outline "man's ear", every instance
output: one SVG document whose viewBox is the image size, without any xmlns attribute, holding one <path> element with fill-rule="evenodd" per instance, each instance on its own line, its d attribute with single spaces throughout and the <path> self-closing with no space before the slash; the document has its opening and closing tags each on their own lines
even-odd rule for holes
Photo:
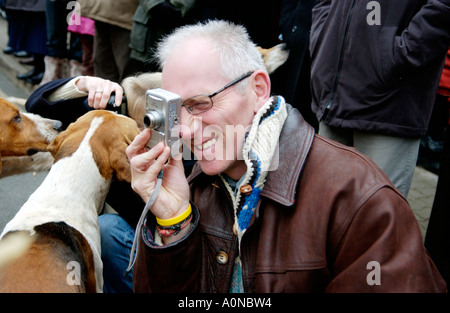
<svg viewBox="0 0 450 313">
<path fill-rule="evenodd" d="M 258 70 L 253 73 L 252 89 L 256 99 L 255 104 L 254 113 L 258 112 L 261 107 L 267 102 L 270 97 L 271 89 L 271 83 L 270 78 L 266 71 Z"/>
</svg>

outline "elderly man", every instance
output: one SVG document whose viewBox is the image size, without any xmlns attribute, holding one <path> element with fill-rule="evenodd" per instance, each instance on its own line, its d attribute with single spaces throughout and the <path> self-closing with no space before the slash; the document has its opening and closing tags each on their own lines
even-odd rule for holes
<svg viewBox="0 0 450 313">
<path fill-rule="evenodd" d="M 137 254 L 133 275 L 135 292 L 444 292 L 446 286 L 424 248 L 417 222 L 407 202 L 373 162 L 353 149 L 314 134 L 314 129 L 304 121 L 299 112 L 279 97 L 270 95 L 270 80 L 260 56 L 243 27 L 222 21 L 212 21 L 207 23 L 181 27 L 159 44 L 158 56 L 162 69 L 162 88 L 180 96 L 183 101 L 181 124 L 182 140 L 199 159 L 189 178 L 185 178 L 181 159 L 171 157 L 170 148 L 161 143 L 147 151 L 145 147 L 151 135 L 148 129 L 137 136 L 127 150 L 132 169 L 132 187 L 146 201 L 154 202 L 137 229 Z"/>
</svg>

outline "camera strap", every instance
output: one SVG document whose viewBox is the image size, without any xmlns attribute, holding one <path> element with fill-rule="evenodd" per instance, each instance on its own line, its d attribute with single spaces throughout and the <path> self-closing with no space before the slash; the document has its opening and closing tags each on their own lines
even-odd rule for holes
<svg viewBox="0 0 450 313">
<path fill-rule="evenodd" d="M 127 276 L 132 269 L 136 260 L 135 253 L 138 249 L 139 239 L 139 235 L 140 235 L 143 223 L 150 209 L 154 203 L 156 199 L 160 189 L 162 183 L 163 173 L 162 169 L 157 176 L 157 182 L 154 190 L 151 196 L 145 206 L 139 220 L 137 225 L 135 234 L 132 247 L 130 254 L 130 258 L 128 267 L 124 273 L 124 276 Z"/>
</svg>

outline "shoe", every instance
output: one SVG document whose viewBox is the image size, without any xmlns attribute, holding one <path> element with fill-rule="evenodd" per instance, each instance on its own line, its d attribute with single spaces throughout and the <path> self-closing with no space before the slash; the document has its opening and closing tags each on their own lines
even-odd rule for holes
<svg viewBox="0 0 450 313">
<path fill-rule="evenodd" d="M 13 54 L 15 57 L 22 58 L 29 57 L 31 56 L 27 51 L 19 50 L 21 51 L 17 51 L 13 52 Z"/>
<path fill-rule="evenodd" d="M 69 61 L 69 77 L 73 77 L 80 76 L 82 75 L 83 65 L 79 62 L 73 59 Z"/>
<path fill-rule="evenodd" d="M 26 80 L 26 79 L 31 77 L 37 74 L 34 68 L 32 69 L 31 70 L 27 72 L 22 74 L 19 74 L 15 77 L 17 77 L 17 79 L 22 80 Z"/>
<path fill-rule="evenodd" d="M 45 69 L 44 76 L 41 82 L 40 81 L 40 86 L 41 86 L 51 81 L 67 77 L 68 65 L 68 60 L 50 56 L 45 56 L 44 61 L 45 65 Z"/>
<path fill-rule="evenodd" d="M 3 49 L 3 53 L 8 54 L 12 54 L 15 50 L 11 47 L 7 46 L 9 47 L 7 47 Z"/>
<path fill-rule="evenodd" d="M 27 82 L 33 85 L 39 84 L 42 80 L 44 75 L 44 72 L 41 72 L 37 74 L 30 77 L 24 80 Z"/>
</svg>

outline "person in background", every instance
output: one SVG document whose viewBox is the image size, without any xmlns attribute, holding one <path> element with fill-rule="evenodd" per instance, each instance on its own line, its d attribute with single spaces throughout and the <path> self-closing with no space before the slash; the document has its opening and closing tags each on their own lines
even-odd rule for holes
<svg viewBox="0 0 450 313">
<path fill-rule="evenodd" d="M 158 70 L 158 68 L 154 61 L 153 54 L 156 44 L 165 34 L 170 33 L 173 29 L 186 23 L 192 22 L 192 18 L 190 12 L 196 1 L 194 0 L 176 0 L 166 1 L 145 0 L 140 1 L 133 18 L 133 24 L 130 37 L 130 44 L 131 52 L 130 57 L 144 64 L 143 71 L 154 72 Z"/>
<path fill-rule="evenodd" d="M 47 39 L 46 45 L 47 47 L 47 53 L 44 59 L 45 65 L 45 71 L 40 85 L 44 85 L 50 81 L 67 77 L 77 76 L 81 74 L 81 64 L 83 53 L 79 37 L 71 35 L 68 31 L 68 19 L 71 15 L 69 3 L 69 0 L 45 0 L 46 19 Z"/>
<path fill-rule="evenodd" d="M 446 86 L 449 74 L 448 73 L 448 53 L 447 58 L 441 77 L 432 113 L 426 134 L 421 139 L 417 164 L 439 176 L 439 170 L 444 141 L 445 132 L 448 124 L 449 115 L 448 108 L 448 90 Z"/>
<path fill-rule="evenodd" d="M 281 10 L 280 25 L 281 39 L 286 45 L 286 49 L 289 50 L 289 57 L 285 64 L 272 74 L 271 78 L 273 85 L 272 89 L 275 93 L 283 96 L 287 102 L 297 108 L 308 123 L 318 132 L 318 122 L 311 108 L 310 73 L 309 39 L 310 35 L 312 9 L 317 0 L 304 0 L 300 1 L 294 0 L 283 0 Z"/>
<path fill-rule="evenodd" d="M 71 18 L 71 22 L 68 27 L 68 31 L 74 36 L 78 37 L 81 43 L 82 51 L 82 61 L 80 74 L 84 76 L 94 76 L 93 54 L 94 54 L 93 48 L 93 44 L 95 32 L 95 22 L 91 19 L 81 16 L 80 16 L 74 11 Z M 78 76 L 76 72 L 72 72 L 69 76 L 71 77 Z"/>
<path fill-rule="evenodd" d="M 436 95 L 444 59 L 450 43 L 450 0 L 360 1 L 319 0 L 313 9 L 311 35 L 310 39 L 312 108 L 319 122 L 319 134 L 353 147 L 370 157 L 387 175 L 404 196 L 407 197 L 415 170 L 421 137 L 426 133 Z"/>
<path fill-rule="evenodd" d="M 21 73 L 17 74 L 17 78 L 34 85 L 40 83 L 43 77 L 45 68 L 44 57 L 47 52 L 46 43 L 47 39 L 46 34 L 45 9 L 45 0 L 30 1 L 14 0 L 7 0 L 5 4 L 5 9 L 7 13 L 9 26 L 9 46 L 13 51 L 14 55 L 18 57 L 24 57 L 33 56 L 33 68 L 29 71 L 25 73 Z"/>
<path fill-rule="evenodd" d="M 129 46 L 130 42 L 130 36 L 133 23 L 133 17 L 139 4 L 139 0 L 78 0 L 81 11 L 80 15 L 89 18 L 95 21 L 94 49 L 94 71 L 96 76 L 116 82 L 120 82 L 127 77 L 143 71 L 144 67 L 143 63 L 130 58 L 131 50 Z"/>
<path fill-rule="evenodd" d="M 438 97 L 445 101 L 447 105 L 447 115 L 448 125 L 445 131 L 443 150 L 440 161 L 438 181 L 435 196 L 425 237 L 425 245 L 441 274 L 449 286 L 450 280 L 450 191 L 450 118 L 450 49 L 446 56 L 445 66 L 442 74 L 438 91 Z"/>
</svg>

